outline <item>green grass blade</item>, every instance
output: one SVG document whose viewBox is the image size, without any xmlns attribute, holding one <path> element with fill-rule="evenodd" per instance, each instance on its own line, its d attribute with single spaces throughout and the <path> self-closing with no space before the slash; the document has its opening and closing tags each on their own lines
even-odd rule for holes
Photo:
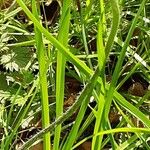
<svg viewBox="0 0 150 150">
<path fill-rule="evenodd" d="M 101 119 L 103 118 L 101 118 L 104 106 L 105 101 L 104 97 L 105 93 L 105 65 L 106 59 L 104 43 L 103 36 L 105 32 L 105 28 L 104 26 L 105 22 L 104 17 L 105 19 L 104 15 L 105 17 L 104 8 L 104 2 L 102 1 L 100 1 L 100 11 L 101 9 L 100 16 L 101 16 L 98 23 L 98 27 L 97 44 L 98 61 L 98 65 L 100 70 L 100 75 L 102 79 L 103 82 L 100 87 L 101 88 L 100 92 L 101 92 L 99 95 L 98 105 L 98 109 L 96 115 L 96 120 L 94 130 L 94 134 L 96 134 L 102 129 L 100 129 Z M 93 137 L 92 142 L 92 149 L 94 150 L 96 148 L 100 149 L 102 140 L 102 136 L 97 136 L 99 137 Z"/>
<path fill-rule="evenodd" d="M 9 113 L 7 119 L 7 129 L 8 127 L 9 126 L 12 115 L 13 110 L 15 103 L 17 97 L 22 87 L 20 86 L 16 93 L 11 105 L 11 107 L 9 111 Z"/>
<path fill-rule="evenodd" d="M 46 63 L 45 54 L 45 49 L 43 44 L 42 33 L 35 27 L 34 26 L 35 36 L 37 50 L 37 53 L 39 65 L 39 75 L 40 89 L 41 93 L 42 113 L 42 128 L 46 128 L 50 123 L 49 111 L 49 107 L 48 92 L 47 75 L 47 70 L 45 70 Z M 43 136 L 43 149 L 45 150 L 49 150 L 51 149 L 50 138 L 50 131 Z M 35 17 L 39 20 L 38 13 L 37 5 L 35 0 L 32 0 L 32 10 Z"/>
<path fill-rule="evenodd" d="M 112 10 L 113 18 L 112 22 L 112 26 L 110 34 L 107 41 L 106 48 L 105 46 L 106 52 L 106 58 L 107 58 L 110 52 L 113 45 L 116 34 L 119 26 L 120 18 L 120 12 L 118 2 L 118 0 L 110 0 L 110 2 Z"/>
<path fill-rule="evenodd" d="M 63 114 L 63 105 L 64 97 L 65 77 L 65 73 L 66 59 L 60 51 L 58 51 L 57 54 L 57 63 L 56 80 L 56 119 L 60 117 L 59 116 Z M 66 48 L 68 44 L 69 29 L 70 21 L 70 10 L 71 0 L 65 0 L 67 1 L 63 1 L 62 8 L 62 13 L 60 21 L 58 37 L 58 41 L 64 45 Z M 60 137 L 61 129 L 61 123 L 60 125 L 56 127 L 55 132 L 54 140 L 54 144 L 53 148 L 56 150 L 60 149 L 59 148 Z"/>
</svg>

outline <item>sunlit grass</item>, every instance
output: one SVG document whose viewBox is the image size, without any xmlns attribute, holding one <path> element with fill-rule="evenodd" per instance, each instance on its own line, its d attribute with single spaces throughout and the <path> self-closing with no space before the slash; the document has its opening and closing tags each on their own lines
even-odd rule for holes
<svg viewBox="0 0 150 150">
<path fill-rule="evenodd" d="M 47 61 L 46 63 L 46 58 L 45 53 L 46 55 L 46 50 L 44 46 L 42 34 L 36 26 L 34 24 L 35 38 L 37 50 L 37 54 L 39 65 L 39 77 L 40 87 L 41 95 L 42 113 L 42 128 L 46 128 L 50 123 L 49 103 L 48 96 L 48 90 L 47 73 L 46 67 Z M 51 150 L 50 138 L 50 134 L 49 132 L 43 136 L 43 149 L 46 150 Z M 32 3 L 32 11 L 35 17 L 39 20 L 39 6 L 37 5 L 35 0 L 33 0 Z"/>
<path fill-rule="evenodd" d="M 50 30 L 47 24 L 45 29 L 40 18 L 40 13 L 39 4 L 34 0 L 30 4 L 31 8 L 22 0 L 16 0 L 0 18 L 0 23 L 3 24 L 9 20 L 6 26 L 9 29 L 8 36 L 20 36 L 24 35 L 25 38 L 20 42 L 6 44 L 8 48 L 25 47 L 32 46 L 32 51 L 36 50 L 34 57 L 26 65 L 25 70 L 31 70 L 32 66 L 36 58 L 38 63 L 38 71 L 30 83 L 28 88 L 24 88 L 23 84 L 14 83 L 13 87 L 18 84 L 13 100 L 10 105 L 10 109 L 5 108 L 4 114 L 6 114 L 4 118 L 4 133 L 1 145 L 1 149 L 9 149 L 15 145 L 13 142 L 17 139 L 18 133 L 22 123 L 36 102 L 35 100 L 41 100 L 42 126 L 42 130 L 37 133 L 23 144 L 19 149 L 28 149 L 35 142 L 39 139 L 43 139 L 43 146 L 44 150 L 48 150 L 52 148 L 56 150 L 70 150 L 76 148 L 87 140 L 91 140 L 91 149 L 96 150 L 103 149 L 109 142 L 112 149 L 124 149 L 137 148 L 141 144 L 143 148 L 150 149 L 148 135 L 150 131 L 150 123 L 148 116 L 149 91 L 146 89 L 143 97 L 131 96 L 127 89 L 122 92 L 122 86 L 136 73 L 140 73 L 142 79 L 149 83 L 150 79 L 149 72 L 150 72 L 149 61 L 149 23 L 145 22 L 143 18 L 148 18 L 146 10 L 149 5 L 146 0 L 129 2 L 115 0 L 105 1 L 101 0 L 97 2 L 88 0 L 84 1 L 75 1 L 67 0 L 60 3 L 61 7 L 57 22 Z M 65 91 L 65 75 L 69 74 L 79 80 L 82 86 L 82 90 L 78 93 L 74 103 L 70 106 L 66 112 L 64 111 Z M 34 26 L 34 30 L 30 33 L 26 31 L 26 27 L 17 20 L 12 26 L 10 21 L 22 10 L 27 17 L 29 24 Z M 27 93 L 23 95 L 24 103 L 20 107 L 14 120 L 11 118 L 17 107 L 15 103 L 19 95 L 23 90 Z M 111 126 L 110 115 L 111 109 L 115 109 L 120 116 L 119 121 L 115 128 Z M 69 124 L 65 124 L 67 119 L 75 113 L 77 114 L 73 121 Z M 133 123 L 134 117 L 144 125 L 140 128 Z M 55 105 L 53 115 L 49 109 L 49 105 L 53 100 Z M 85 136 L 84 134 L 92 126 L 91 136 Z M 90 42 L 94 39 L 96 42 L 95 47 L 90 48 Z M 138 35 L 137 44 L 132 44 L 133 39 Z M 74 38 L 78 40 L 73 46 L 70 41 Z M 130 16 L 125 15 L 130 11 L 130 7 L 134 9 Z M 93 98 L 94 106 L 91 106 L 90 100 Z M 135 33 L 137 28 L 140 29 L 140 34 Z M 107 75 L 111 76 L 110 80 L 106 80 Z M 86 113 L 87 108 L 90 109 L 90 114 Z M 115 134 L 120 134 L 121 138 L 117 138 Z M 64 134 L 66 127 L 69 132 Z M 49 31 L 55 29 L 54 34 Z M 112 62 L 111 57 L 116 57 Z M 14 34 L 12 31 L 20 32 Z M 97 50 L 91 51 L 92 48 Z M 103 136 L 107 134 L 107 138 Z M 109 68 L 110 63 L 112 66 Z"/>
</svg>

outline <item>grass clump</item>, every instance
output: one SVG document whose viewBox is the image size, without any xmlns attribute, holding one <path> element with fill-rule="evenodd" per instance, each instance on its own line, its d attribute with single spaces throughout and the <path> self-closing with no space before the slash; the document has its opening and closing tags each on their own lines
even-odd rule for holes
<svg viewBox="0 0 150 150">
<path fill-rule="evenodd" d="M 147 0 L 137 1 L 121 1 L 115 0 L 105 1 L 78 1 L 67 0 L 65 1 L 29 1 L 18 0 L 14 1 L 1 1 L 0 14 L 0 64 L 0 102 L 0 109 L 1 149 L 23 149 L 34 148 L 38 141 L 45 150 L 53 149 L 58 150 L 82 149 L 87 140 L 92 150 L 96 150 L 108 148 L 117 149 L 150 149 L 149 142 L 150 123 L 149 119 L 149 73 L 150 69 L 149 64 L 149 8 L 150 6 Z"/>
</svg>

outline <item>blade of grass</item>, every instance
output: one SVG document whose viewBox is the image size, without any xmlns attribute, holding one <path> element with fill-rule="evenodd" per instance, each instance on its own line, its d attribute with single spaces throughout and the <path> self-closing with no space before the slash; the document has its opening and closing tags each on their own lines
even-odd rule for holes
<svg viewBox="0 0 150 150">
<path fill-rule="evenodd" d="M 42 34 L 38 28 L 34 25 L 35 36 L 37 51 L 38 60 L 39 64 L 39 76 L 40 88 L 41 94 L 42 112 L 42 128 L 46 128 L 50 123 L 49 105 L 48 94 L 48 90 L 47 77 L 46 72 L 47 74 L 47 70 L 45 70 L 46 61 L 45 56 L 45 50 L 43 42 Z M 49 132 L 45 134 L 44 133 L 43 140 L 43 149 L 45 150 L 49 150 L 51 149 L 50 138 L 50 132 Z M 35 0 L 32 0 L 32 10 L 35 17 L 39 20 L 39 15 L 38 11 L 39 5 L 38 7 Z"/>
<path fill-rule="evenodd" d="M 100 87 L 100 91 L 98 103 L 98 109 L 96 113 L 96 120 L 94 130 L 94 134 L 97 134 L 99 131 L 100 130 L 101 118 L 104 106 L 105 101 L 104 97 L 105 93 L 105 60 L 106 62 L 105 48 L 103 43 L 104 41 L 103 42 L 103 37 L 105 30 L 104 32 L 105 26 L 104 28 L 105 19 L 104 21 L 105 16 L 104 9 L 104 2 L 102 1 L 100 1 L 100 16 L 101 16 L 98 23 L 98 27 L 97 44 L 98 61 L 98 65 L 100 70 L 100 77 L 101 77 L 103 82 L 102 83 Z M 92 142 L 92 150 L 96 149 L 94 148 L 100 149 L 102 140 L 102 136 L 97 136 L 99 137 L 93 137 Z"/>
<path fill-rule="evenodd" d="M 58 51 L 57 54 L 57 63 L 56 80 L 56 119 L 63 114 L 63 107 L 64 95 L 64 91 L 65 83 L 64 85 L 65 75 L 65 71 L 66 59 L 60 51 Z M 59 26 L 58 41 L 64 45 L 66 48 L 68 44 L 69 29 L 70 21 L 70 10 L 71 0 L 64 0 L 62 6 L 62 13 L 60 21 Z M 53 149 L 58 150 L 59 150 L 60 135 L 61 131 L 61 124 L 58 126 L 57 126 L 55 130 L 54 143 Z"/>
<path fill-rule="evenodd" d="M 107 58 L 111 50 L 112 46 L 114 42 L 115 37 L 119 26 L 120 18 L 120 12 L 119 7 L 118 0 L 110 0 L 110 2 L 112 10 L 113 15 L 112 24 L 110 35 L 109 35 L 105 49 L 106 51 L 106 58 Z"/>
<path fill-rule="evenodd" d="M 7 119 L 7 129 L 9 126 L 12 115 L 13 110 L 15 103 L 16 99 L 18 95 L 21 90 L 22 86 L 20 85 L 19 89 L 18 89 L 12 102 L 11 107 L 9 111 L 9 113 Z"/>
<path fill-rule="evenodd" d="M 81 4 L 80 0 L 76 0 L 77 2 L 78 9 L 80 16 L 81 23 L 81 27 L 83 42 L 84 46 L 86 55 L 88 57 L 89 53 L 89 50 L 87 40 L 86 32 L 85 25 L 86 25 L 85 22 L 83 15 L 82 9 L 81 8 Z M 87 57 L 88 66 L 92 69 L 93 68 L 92 63 L 90 58 L 88 58 Z"/>
</svg>

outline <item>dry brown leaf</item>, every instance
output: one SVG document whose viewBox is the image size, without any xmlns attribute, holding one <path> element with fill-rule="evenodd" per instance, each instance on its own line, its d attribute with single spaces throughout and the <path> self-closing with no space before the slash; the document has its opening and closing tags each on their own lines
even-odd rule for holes
<svg viewBox="0 0 150 150">
<path fill-rule="evenodd" d="M 128 92 L 133 95 L 136 96 L 140 96 L 140 97 L 144 96 L 145 92 L 143 85 L 139 82 L 136 82 L 134 83 L 129 87 Z"/>
<path fill-rule="evenodd" d="M 85 142 L 78 147 L 78 150 L 91 150 L 91 148 L 92 142 L 88 141 Z"/>
</svg>

